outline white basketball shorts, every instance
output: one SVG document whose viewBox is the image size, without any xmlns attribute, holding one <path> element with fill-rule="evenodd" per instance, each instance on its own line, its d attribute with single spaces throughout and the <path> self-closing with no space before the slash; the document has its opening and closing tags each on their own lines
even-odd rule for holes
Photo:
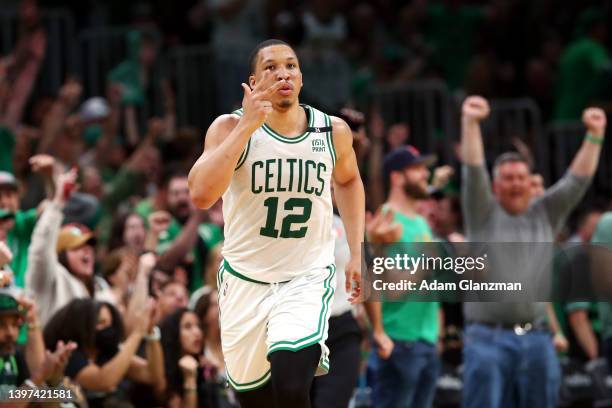
<svg viewBox="0 0 612 408">
<path fill-rule="evenodd" d="M 329 369 L 329 350 L 325 344 L 328 333 L 328 321 L 331 309 L 336 282 L 334 265 L 321 269 L 317 269 L 286 282 L 271 284 L 257 281 L 235 271 L 225 260 L 218 271 L 219 306 L 222 346 L 229 384 L 237 391 L 242 392 L 255 390 L 265 385 L 271 377 L 270 364 L 267 357 L 273 352 L 283 350 L 296 351 L 320 343 L 321 353 L 316 375 L 325 375 Z"/>
</svg>

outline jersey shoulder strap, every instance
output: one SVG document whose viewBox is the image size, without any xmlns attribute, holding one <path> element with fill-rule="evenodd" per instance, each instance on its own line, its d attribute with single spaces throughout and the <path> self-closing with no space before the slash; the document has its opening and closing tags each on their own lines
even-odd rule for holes
<svg viewBox="0 0 612 408">
<path fill-rule="evenodd" d="M 331 119 L 329 115 L 317 109 L 307 105 L 303 105 L 305 109 L 309 109 L 312 115 L 314 115 L 313 125 L 307 129 L 308 132 L 318 134 L 322 134 L 328 146 L 328 150 L 330 154 L 333 165 L 335 165 L 336 161 L 336 154 L 333 142 L 332 130 L 333 130 Z"/>
</svg>

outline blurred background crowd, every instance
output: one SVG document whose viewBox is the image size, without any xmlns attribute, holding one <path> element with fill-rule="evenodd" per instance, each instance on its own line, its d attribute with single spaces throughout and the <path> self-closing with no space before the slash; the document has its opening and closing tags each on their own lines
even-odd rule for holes
<svg viewBox="0 0 612 408">
<path fill-rule="evenodd" d="M 559 3 L 554 1 L 368 0 L 239 0 L 121 1 L 23 0 L 2 2 L 0 13 L 0 264 L 7 264 L 0 278 L 10 287 L 0 297 L 0 345 L 3 349 L 0 384 L 21 386 L 26 379 L 54 384 L 64 381 L 92 406 L 234 406 L 235 400 L 225 385 L 216 300 L 216 277 L 223 240 L 221 202 L 206 210 L 195 209 L 188 194 L 187 173 L 202 151 L 204 131 L 216 116 L 238 108 L 249 69 L 247 56 L 257 43 L 271 37 L 288 41 L 298 53 L 305 84 L 299 100 L 347 120 L 354 134 L 354 145 L 365 186 L 368 210 L 375 212 L 386 201 L 384 155 L 407 144 L 438 157 L 429 179 L 436 193 L 419 201 L 418 209 L 436 238 L 452 241 L 463 239 L 459 144 L 460 103 L 467 94 L 480 94 L 491 101 L 491 116 L 483 125 L 488 166 L 502 151 L 515 150 L 530 164 L 534 191 L 547 187 L 564 174 L 585 133 L 580 120 L 583 109 L 593 104 L 609 110 L 612 97 L 611 21 L 612 3 L 601 1 Z M 602 357 L 600 344 L 612 336 L 600 319 L 597 304 L 586 302 L 554 305 L 566 340 L 557 342 L 564 369 L 561 404 L 574 407 L 609 397 L 612 388 L 587 364 Z M 612 149 L 605 142 L 600 165 L 588 192 L 557 236 L 559 242 L 589 242 L 603 213 L 609 209 L 612 186 Z M 443 363 L 435 394 L 436 406 L 457 406 L 461 398 L 462 305 L 446 305 L 439 350 Z M 377 404 L 369 391 L 376 376 L 368 374 L 368 356 L 371 351 L 366 314 L 359 308 L 351 310 L 360 324 L 362 362 L 352 404 L 363 407 Z M 18 288 L 36 297 L 21 299 Z"/>
</svg>

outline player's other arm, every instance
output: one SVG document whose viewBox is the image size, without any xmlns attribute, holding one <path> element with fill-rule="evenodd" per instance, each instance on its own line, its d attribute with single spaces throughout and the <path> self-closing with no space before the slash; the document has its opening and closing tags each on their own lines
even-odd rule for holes
<svg viewBox="0 0 612 408">
<path fill-rule="evenodd" d="M 360 176 L 355 153 L 352 146 L 353 138 L 350 128 L 344 121 L 332 116 L 333 136 L 333 142 L 337 157 L 333 175 L 334 188 L 337 205 L 346 230 L 351 256 L 350 260 L 346 267 L 346 290 L 351 293 L 351 301 L 355 301 L 359 297 L 360 291 L 361 265 L 361 245 L 363 241 L 365 218 L 365 196 L 363 184 Z"/>
</svg>

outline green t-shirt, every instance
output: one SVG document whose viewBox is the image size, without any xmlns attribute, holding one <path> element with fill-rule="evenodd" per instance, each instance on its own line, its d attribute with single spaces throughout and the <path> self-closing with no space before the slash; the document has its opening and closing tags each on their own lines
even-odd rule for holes
<svg viewBox="0 0 612 408">
<path fill-rule="evenodd" d="M 205 260 L 203 251 L 198 251 L 196 246 L 192 252 L 194 261 L 193 266 L 193 270 L 190 279 L 190 285 L 189 289 L 191 293 L 203 286 L 207 282 L 204 282 Z M 199 225 L 198 234 L 207 249 L 210 250 L 217 244 L 223 240 L 223 232 L 221 228 L 215 224 L 207 223 L 203 223 Z M 176 219 L 172 218 L 167 231 L 159 239 L 157 249 L 157 253 L 161 254 L 168 250 L 172 243 L 181 232 L 182 227 Z M 136 207 L 134 211 L 138 214 L 146 221 L 149 215 L 155 211 L 151 199 L 142 200 Z"/>
<path fill-rule="evenodd" d="M 598 90 L 602 88 L 602 78 L 601 74 L 611 63 L 606 48 L 600 43 L 589 38 L 581 38 L 570 44 L 560 58 L 557 88 L 557 95 L 554 116 L 555 120 L 571 120 L 581 118 L 582 110 L 598 95 Z"/>
<path fill-rule="evenodd" d="M 382 302 L 382 314 L 384 329 L 388 336 L 395 340 L 412 341 L 425 341 L 435 345 L 439 332 L 439 302 Z M 420 216 L 408 217 L 400 213 L 394 212 L 394 221 L 402 225 L 402 236 L 400 242 L 432 242 L 432 232 L 424 218 Z"/>
<path fill-rule="evenodd" d="M 7 239 L 8 245 L 13 254 L 13 259 L 10 266 L 15 276 L 15 285 L 21 288 L 25 288 L 25 276 L 27 268 L 28 253 L 28 249 L 31 241 L 31 237 L 37 220 L 37 210 L 34 208 L 26 211 L 17 211 L 14 218 L 15 224 L 13 228 L 9 231 Z"/>
</svg>

